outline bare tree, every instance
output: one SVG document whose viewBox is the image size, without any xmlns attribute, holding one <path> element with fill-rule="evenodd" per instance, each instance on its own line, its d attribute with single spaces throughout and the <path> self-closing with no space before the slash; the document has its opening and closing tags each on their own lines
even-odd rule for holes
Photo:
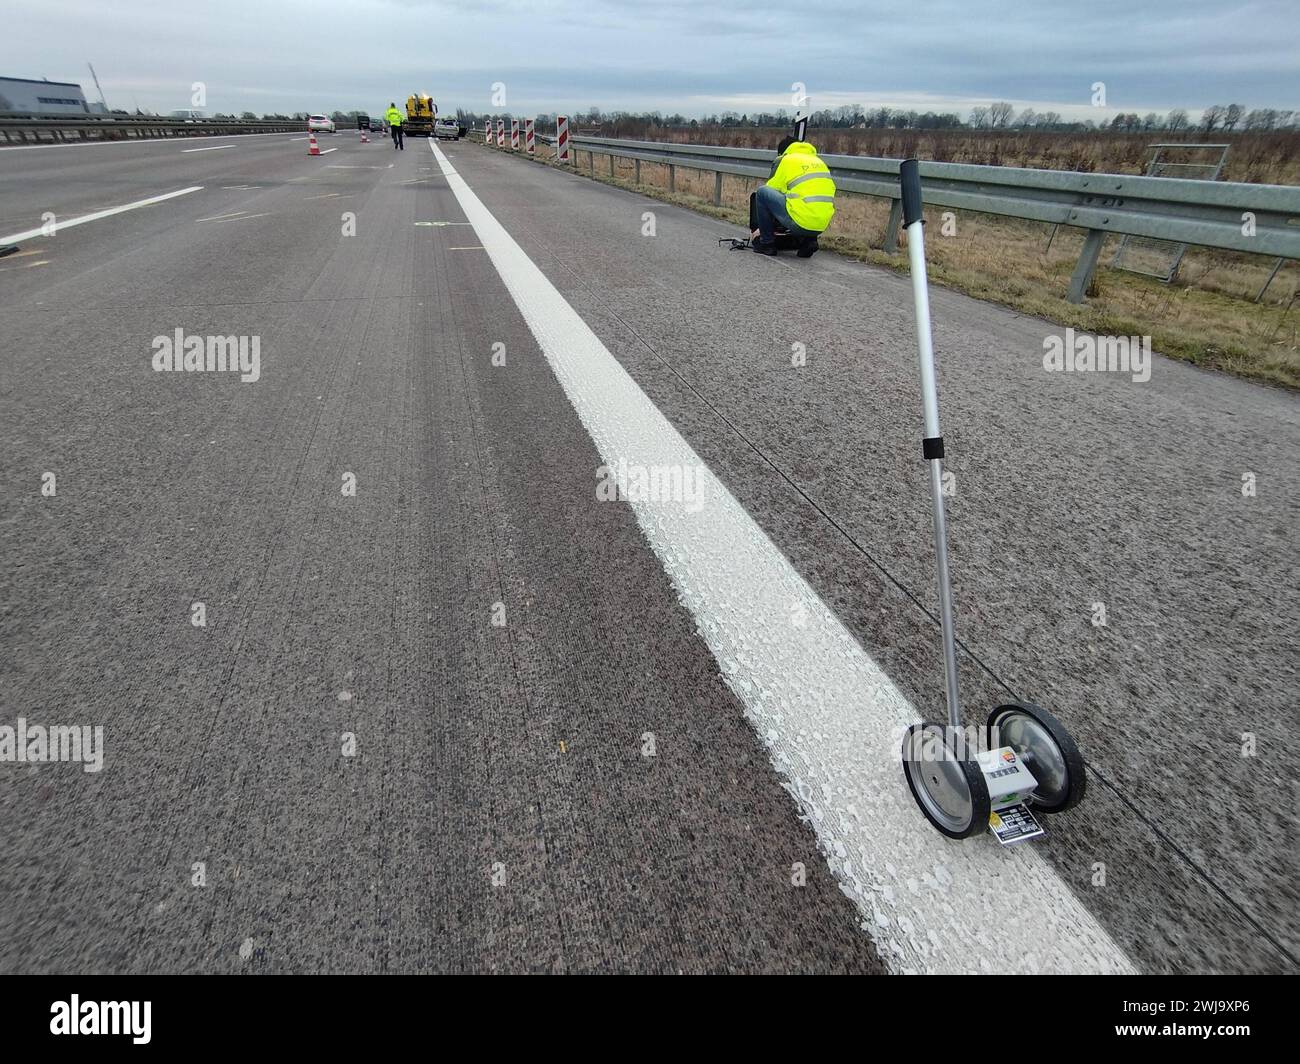
<svg viewBox="0 0 1300 1064">
<path fill-rule="evenodd" d="M 1233 131 L 1237 125 L 1241 123 L 1245 110 L 1242 104 L 1234 103 L 1226 106 L 1223 121 L 1224 130 Z"/>
<path fill-rule="evenodd" d="M 969 123 L 972 128 L 979 129 L 987 128 L 989 124 L 989 109 L 983 106 L 973 107 L 970 113 Z"/>
<path fill-rule="evenodd" d="M 994 128 L 1005 128 L 1010 121 L 1014 111 L 1013 105 L 1005 100 L 990 105 L 988 110 L 990 126 Z"/>
<path fill-rule="evenodd" d="M 1189 123 L 1189 117 L 1187 111 L 1182 109 L 1176 109 L 1169 112 L 1166 121 L 1166 128 L 1171 132 L 1177 132 L 1187 127 Z"/>
<path fill-rule="evenodd" d="M 1221 105 L 1214 105 L 1205 109 L 1202 115 L 1202 129 L 1207 133 L 1214 131 L 1223 122 L 1226 112 L 1226 108 Z"/>
<path fill-rule="evenodd" d="M 1026 129 L 1031 128 L 1036 124 L 1037 118 L 1036 112 L 1031 108 L 1026 107 L 1020 114 L 1015 123 L 1019 128 Z"/>
</svg>

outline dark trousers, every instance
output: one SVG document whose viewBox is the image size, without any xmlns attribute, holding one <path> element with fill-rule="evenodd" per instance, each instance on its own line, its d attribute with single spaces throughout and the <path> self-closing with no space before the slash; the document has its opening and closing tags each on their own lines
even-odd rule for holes
<svg viewBox="0 0 1300 1064">
<path fill-rule="evenodd" d="M 390 129 L 395 149 L 404 150 L 404 145 L 403 130 L 401 125 L 392 125 Z"/>
<path fill-rule="evenodd" d="M 765 244 L 776 243 L 778 249 L 798 248 L 808 240 L 815 240 L 819 234 L 800 228 L 790 217 L 784 205 L 784 196 L 766 185 L 750 195 L 750 231 L 757 229 L 760 233 L 759 240 Z"/>
</svg>

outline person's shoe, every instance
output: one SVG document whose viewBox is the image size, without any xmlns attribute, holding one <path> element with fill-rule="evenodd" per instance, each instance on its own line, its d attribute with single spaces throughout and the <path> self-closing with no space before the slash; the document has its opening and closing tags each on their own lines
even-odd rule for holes
<svg viewBox="0 0 1300 1064">
<path fill-rule="evenodd" d="M 777 253 L 774 241 L 770 243 L 765 243 L 756 239 L 751 245 L 751 250 L 756 253 L 769 256 L 776 256 Z"/>
<path fill-rule="evenodd" d="M 797 252 L 797 257 L 802 258 L 810 258 L 819 248 L 818 240 L 815 236 L 806 238 Z"/>
</svg>

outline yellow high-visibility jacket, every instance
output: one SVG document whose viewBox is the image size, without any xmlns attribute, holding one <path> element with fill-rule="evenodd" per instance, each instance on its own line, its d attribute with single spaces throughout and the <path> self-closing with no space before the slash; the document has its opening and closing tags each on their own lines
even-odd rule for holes
<svg viewBox="0 0 1300 1064">
<path fill-rule="evenodd" d="M 387 109 L 385 116 L 385 120 L 389 126 L 400 126 L 403 122 L 405 117 L 401 111 L 394 106 Z"/>
<path fill-rule="evenodd" d="M 812 232 L 822 232 L 828 227 L 833 216 L 835 187 L 827 166 L 817 155 L 815 149 L 810 143 L 799 141 L 790 145 L 780 159 L 774 172 L 767 185 L 782 193 L 786 197 L 785 207 L 792 221 L 802 229 Z"/>
</svg>

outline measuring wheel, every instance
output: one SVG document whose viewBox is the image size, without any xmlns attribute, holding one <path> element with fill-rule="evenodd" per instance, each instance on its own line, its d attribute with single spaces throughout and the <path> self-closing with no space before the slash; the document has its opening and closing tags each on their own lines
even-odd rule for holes
<svg viewBox="0 0 1300 1064">
<path fill-rule="evenodd" d="M 963 839 L 988 829 L 990 814 L 990 798 L 987 784 L 976 760 L 964 758 L 960 737 L 946 726 L 933 722 L 920 722 L 912 725 L 904 735 L 902 753 L 905 776 L 912 793 L 922 812 L 935 828 L 950 838 Z"/>
<path fill-rule="evenodd" d="M 988 717 L 991 747 L 1009 746 L 1023 759 L 1037 782 L 1032 801 L 1033 810 L 1047 814 L 1062 812 L 1078 803 L 1084 796 L 1086 785 L 1084 760 L 1077 746 L 1061 722 L 1045 709 L 1032 703 L 1012 703 L 999 706 Z"/>
</svg>

